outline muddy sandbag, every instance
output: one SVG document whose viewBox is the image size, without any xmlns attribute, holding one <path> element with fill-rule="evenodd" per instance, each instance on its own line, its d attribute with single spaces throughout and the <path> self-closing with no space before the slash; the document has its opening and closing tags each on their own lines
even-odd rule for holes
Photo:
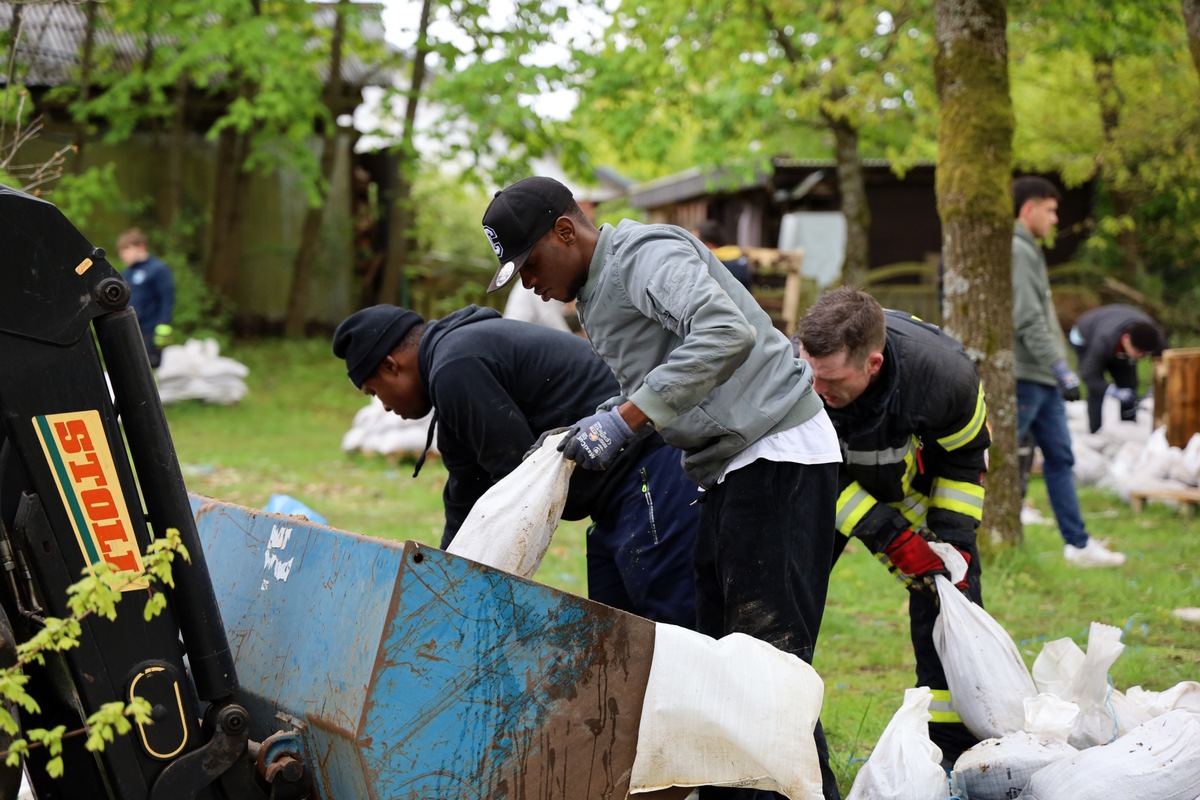
<svg viewBox="0 0 1200 800">
<path fill-rule="evenodd" d="M 1088 748 L 1075 755 L 1047 766 L 1035 773 L 1020 798 L 1028 800 L 1196 800 L 1200 795 L 1200 723 L 1185 710 L 1175 710 L 1143 723 L 1110 744 Z"/>
<path fill-rule="evenodd" d="M 1053 737 L 1019 731 L 1004 737 L 984 740 L 964 752 L 955 763 L 952 776 L 953 785 L 956 790 L 965 790 L 965 795 L 973 800 L 1009 800 L 1025 789 L 1034 774 L 1049 765 L 1080 752 L 1068 743 Z"/>
</svg>

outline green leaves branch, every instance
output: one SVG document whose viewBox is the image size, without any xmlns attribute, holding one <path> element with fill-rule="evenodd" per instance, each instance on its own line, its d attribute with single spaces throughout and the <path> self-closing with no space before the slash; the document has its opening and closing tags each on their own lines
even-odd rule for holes
<svg viewBox="0 0 1200 800">
<path fill-rule="evenodd" d="M 0 731 L 12 741 L 2 754 L 8 767 L 17 766 L 33 747 L 45 747 L 50 757 L 46 772 L 56 778 L 63 774 L 62 747 L 66 739 L 86 734 L 85 749 L 93 752 L 100 751 L 117 736 L 129 733 L 134 723 L 150 724 L 151 705 L 145 700 L 136 696 L 128 702 L 116 701 L 106 703 L 88 717 L 83 727 L 69 731 L 62 725 L 51 728 L 26 728 L 22 737 L 20 727 L 11 710 L 14 706 L 29 714 L 40 714 L 39 703 L 25 690 L 30 677 L 23 671 L 29 664 L 45 664 L 45 653 L 66 651 L 78 646 L 84 620 L 95 614 L 113 621 L 124 589 L 149 581 L 149 594 L 143 610 L 144 619 L 148 621 L 158 615 L 166 606 L 168 596 L 156 586 L 174 587 L 172 566 L 176 557 L 191 561 L 177 529 L 172 528 L 149 545 L 143 559 L 144 575 L 131 577 L 117 572 L 106 562 L 85 569 L 83 578 L 67 589 L 70 616 L 65 618 L 46 617 L 44 626 L 31 638 L 17 646 L 17 663 L 0 671 Z"/>
</svg>

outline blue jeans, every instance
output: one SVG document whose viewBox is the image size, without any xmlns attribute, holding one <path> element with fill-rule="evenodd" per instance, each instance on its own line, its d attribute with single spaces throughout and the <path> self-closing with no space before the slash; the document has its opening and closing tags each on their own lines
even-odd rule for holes
<svg viewBox="0 0 1200 800">
<path fill-rule="evenodd" d="M 588 598 L 660 622 L 664 622 L 692 629 L 696 628 L 696 599 L 693 561 L 701 512 L 699 487 L 683 473 L 678 449 L 663 445 L 632 467 L 610 499 L 606 508 L 593 513 L 593 524 L 587 533 Z"/>
<path fill-rule="evenodd" d="M 1017 381 L 1018 442 L 1030 432 L 1043 456 L 1043 474 L 1049 499 L 1063 540 L 1068 544 L 1083 548 L 1089 539 L 1080 510 L 1072 470 L 1074 462 L 1070 436 L 1066 421 L 1065 404 L 1057 387 L 1024 381 Z"/>
</svg>

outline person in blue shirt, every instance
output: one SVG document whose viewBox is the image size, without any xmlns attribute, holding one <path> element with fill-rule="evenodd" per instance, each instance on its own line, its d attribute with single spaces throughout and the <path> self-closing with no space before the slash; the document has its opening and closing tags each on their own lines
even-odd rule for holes
<svg viewBox="0 0 1200 800">
<path fill-rule="evenodd" d="M 158 342 L 170 335 L 175 297 L 175 285 L 170 268 L 159 259 L 149 253 L 147 237 L 139 228 L 132 228 L 119 235 L 117 246 L 118 257 L 127 267 L 123 275 L 131 290 L 129 305 L 135 310 L 151 366 L 156 369 L 161 361 L 161 349 Z"/>
</svg>

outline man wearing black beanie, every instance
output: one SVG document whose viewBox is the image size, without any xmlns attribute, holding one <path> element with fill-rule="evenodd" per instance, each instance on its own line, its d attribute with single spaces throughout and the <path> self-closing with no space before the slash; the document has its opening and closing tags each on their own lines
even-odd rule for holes
<svg viewBox="0 0 1200 800">
<path fill-rule="evenodd" d="M 536 325 L 504 319 L 493 309 L 470 306 L 427 324 L 416 312 L 382 304 L 356 312 L 339 325 L 333 337 L 333 352 L 346 361 L 348 377 L 363 393 L 378 397 L 387 409 L 409 419 L 420 419 L 433 410 L 439 452 L 449 474 L 443 494 L 446 520 L 441 546 L 447 548 L 477 499 L 518 465 L 541 431 L 565 427 L 619 393 L 615 378 L 582 338 Z M 691 562 L 699 516 L 697 486 L 683 474 L 679 453 L 655 435 L 630 443 L 605 471 L 576 470 L 571 480 L 564 519 L 592 518 L 587 540 L 589 598 L 661 622 L 695 628 L 694 576 Z"/>
</svg>

